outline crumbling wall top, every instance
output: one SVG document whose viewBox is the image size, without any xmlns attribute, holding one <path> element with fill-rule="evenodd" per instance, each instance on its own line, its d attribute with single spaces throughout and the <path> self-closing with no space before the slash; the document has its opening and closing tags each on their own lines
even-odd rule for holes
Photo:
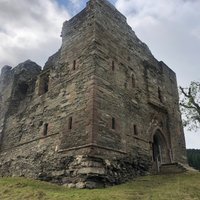
<svg viewBox="0 0 200 200">
<path fill-rule="evenodd" d="M 81 22 L 85 21 L 85 17 L 91 12 L 95 13 L 97 11 L 102 12 L 103 9 L 106 12 L 112 12 L 112 13 L 119 22 L 126 23 L 127 21 L 126 17 L 117 10 L 111 3 L 106 0 L 90 0 L 89 2 L 88 0 L 86 7 L 80 12 L 69 20 L 67 20 L 63 23 L 63 27 L 61 35 L 61 37 L 65 37 L 68 32 L 70 32 L 70 28 L 74 26 L 75 23 L 77 27 Z"/>
<path fill-rule="evenodd" d="M 19 64 L 14 68 L 13 69 L 14 74 L 20 74 L 20 73 L 25 71 L 29 74 L 36 73 L 41 71 L 41 67 L 34 62 L 30 60 L 26 60 L 25 62 Z"/>
<path fill-rule="evenodd" d="M 109 10 L 119 17 L 121 21 L 125 22 L 127 21 L 126 17 L 115 8 L 115 6 L 108 1 L 106 0 L 91 0 L 87 3 L 87 7 L 93 7 L 97 8 L 94 6 L 100 5 L 100 7 L 109 8 Z"/>
<path fill-rule="evenodd" d="M 5 65 L 6 66 L 2 67 L 1 71 L 1 75 L 4 76 L 9 73 L 10 73 L 10 72 L 12 68 L 11 66 Z"/>
</svg>

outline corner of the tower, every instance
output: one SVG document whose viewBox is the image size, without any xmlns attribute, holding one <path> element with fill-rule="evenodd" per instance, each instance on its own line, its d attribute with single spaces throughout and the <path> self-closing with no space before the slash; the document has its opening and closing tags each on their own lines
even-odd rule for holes
<svg viewBox="0 0 200 200">
<path fill-rule="evenodd" d="M 87 8 L 89 9 L 93 8 L 97 10 L 98 9 L 99 9 L 103 10 L 108 11 L 108 8 L 110 13 L 111 11 L 113 15 L 114 14 L 115 17 L 124 22 L 128 21 L 127 20 L 125 16 L 120 12 L 119 12 L 113 4 L 106 0 L 91 0 L 87 2 Z"/>
</svg>

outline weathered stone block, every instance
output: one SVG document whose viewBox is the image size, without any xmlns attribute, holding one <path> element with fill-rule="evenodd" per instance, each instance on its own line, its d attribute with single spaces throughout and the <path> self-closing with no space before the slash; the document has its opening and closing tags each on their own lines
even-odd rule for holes
<svg viewBox="0 0 200 200">
<path fill-rule="evenodd" d="M 86 184 L 82 182 L 78 182 L 77 184 L 76 182 L 76 188 L 80 189 L 84 189 L 86 186 Z"/>
<path fill-rule="evenodd" d="M 84 167 L 86 168 L 82 167 L 84 168 L 79 169 L 77 173 L 80 174 L 92 174 L 105 175 L 105 169 L 103 168 L 98 168 L 86 167 L 88 168 Z"/>
</svg>

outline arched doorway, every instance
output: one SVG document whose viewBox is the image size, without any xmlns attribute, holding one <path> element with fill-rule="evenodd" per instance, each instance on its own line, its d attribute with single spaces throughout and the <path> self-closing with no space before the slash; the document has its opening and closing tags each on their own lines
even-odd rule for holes
<svg viewBox="0 0 200 200">
<path fill-rule="evenodd" d="M 168 147 L 166 140 L 162 132 L 158 129 L 154 132 L 152 140 L 152 153 L 154 165 L 156 165 L 157 169 L 159 170 L 160 165 L 166 163 L 170 163 Z"/>
</svg>

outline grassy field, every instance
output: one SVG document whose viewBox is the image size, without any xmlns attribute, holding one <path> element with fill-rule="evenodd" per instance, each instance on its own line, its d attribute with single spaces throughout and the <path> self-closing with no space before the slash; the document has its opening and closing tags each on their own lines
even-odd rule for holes
<svg viewBox="0 0 200 200">
<path fill-rule="evenodd" d="M 117 186 L 111 187 L 104 189 L 88 190 L 84 190 L 70 189 L 60 186 L 55 185 L 48 183 L 27 179 L 21 178 L 4 178 L 0 179 L 0 200 L 169 200 L 173 199 L 180 200 L 200 200 L 200 173 L 186 173 L 177 175 L 147 176 L 138 178 L 134 181 L 124 184 Z"/>
</svg>

